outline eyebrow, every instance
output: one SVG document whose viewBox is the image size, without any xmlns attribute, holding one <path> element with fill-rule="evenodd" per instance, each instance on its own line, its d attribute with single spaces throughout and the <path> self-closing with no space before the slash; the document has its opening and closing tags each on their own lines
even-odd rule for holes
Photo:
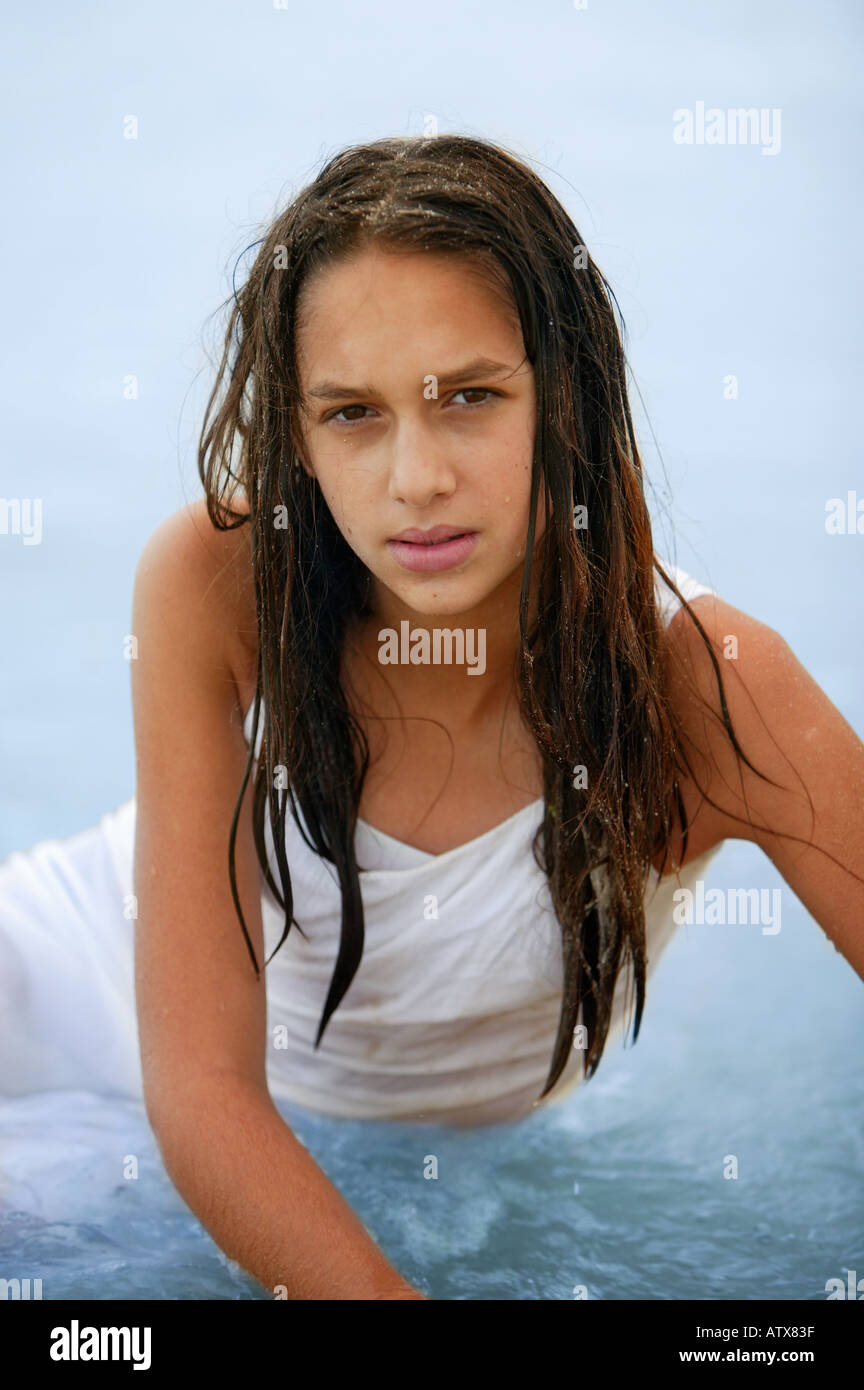
<svg viewBox="0 0 864 1390">
<path fill-rule="evenodd" d="M 437 386 L 446 388 L 456 384 L 474 379 L 480 376 L 497 378 L 506 373 L 511 374 L 517 371 L 515 367 L 481 356 L 459 368 L 437 377 Z M 326 380 L 316 384 L 306 393 L 309 398 L 328 400 L 359 396 L 373 396 L 377 394 L 375 387 L 369 384 L 357 386 L 344 385 L 334 381 Z"/>
</svg>

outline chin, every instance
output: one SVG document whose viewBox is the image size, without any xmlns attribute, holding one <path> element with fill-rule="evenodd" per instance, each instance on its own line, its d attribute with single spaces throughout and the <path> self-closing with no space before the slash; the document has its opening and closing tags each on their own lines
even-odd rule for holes
<svg viewBox="0 0 864 1390">
<path fill-rule="evenodd" d="M 475 611 L 487 601 L 495 591 L 496 585 L 492 584 L 477 585 L 476 577 L 461 580 L 458 576 L 429 575 L 422 583 L 386 585 L 394 598 L 419 618 L 434 620 L 453 618 Z"/>
</svg>

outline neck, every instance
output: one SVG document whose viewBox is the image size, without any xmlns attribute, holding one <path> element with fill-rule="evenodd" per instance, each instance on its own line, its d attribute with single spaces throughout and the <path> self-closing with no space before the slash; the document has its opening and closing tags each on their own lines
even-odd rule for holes
<svg viewBox="0 0 864 1390">
<path fill-rule="evenodd" d="M 480 605 L 470 610 L 433 616 L 412 609 L 390 591 L 372 581 L 371 612 L 358 622 L 346 637 L 346 645 L 362 663 L 374 688 L 378 686 L 373 673 L 384 679 L 405 709 L 430 708 L 449 724 L 468 724 L 505 704 L 513 694 L 519 647 L 518 601 L 522 570 L 514 573 Z"/>
</svg>

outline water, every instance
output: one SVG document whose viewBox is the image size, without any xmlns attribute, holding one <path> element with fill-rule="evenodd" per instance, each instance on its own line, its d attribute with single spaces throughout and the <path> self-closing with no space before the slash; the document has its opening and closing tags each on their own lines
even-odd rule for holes
<svg viewBox="0 0 864 1390">
<path fill-rule="evenodd" d="M 768 937 L 755 926 L 681 927 L 658 968 L 636 1047 L 612 1046 L 595 1077 L 560 1104 L 513 1124 L 472 1130 L 331 1118 L 283 1102 L 280 1112 L 370 1230 L 400 1273 L 436 1300 L 569 1300 L 582 1285 L 588 1299 L 822 1300 L 827 1280 L 864 1267 L 862 1022 L 858 979 L 787 891 L 780 934 Z M 0 1101 L 0 1274 L 42 1279 L 45 1299 L 264 1299 L 269 1294 L 220 1251 L 171 1186 L 141 1105 L 85 1092 L 59 1091 Z M 749 846 L 729 844 L 718 860 L 711 884 L 769 884 L 772 871 Z M 131 1154 L 137 1159 L 137 1178 L 123 1177 Z M 738 1178 L 723 1178 L 731 1156 L 737 1160 Z"/>
</svg>

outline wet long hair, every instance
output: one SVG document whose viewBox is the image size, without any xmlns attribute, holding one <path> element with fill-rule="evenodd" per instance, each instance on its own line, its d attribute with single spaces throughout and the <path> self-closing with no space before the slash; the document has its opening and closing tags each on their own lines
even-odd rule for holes
<svg viewBox="0 0 864 1390">
<path fill-rule="evenodd" d="M 536 173 L 513 154 L 487 141 L 454 134 L 432 138 L 387 138 L 345 149 L 330 160 L 267 229 L 244 285 L 233 293 L 222 359 L 204 417 L 197 460 L 212 524 L 222 530 L 250 524 L 258 639 L 258 674 L 249 756 L 230 835 L 229 870 L 235 906 L 256 974 L 261 974 L 236 893 L 235 833 L 253 766 L 253 827 L 258 860 L 285 918 L 279 949 L 296 921 L 284 833 L 288 808 L 307 844 L 336 868 L 342 897 L 340 941 L 315 1047 L 358 970 L 364 946 L 364 913 L 353 839 L 370 749 L 340 684 L 340 656 L 347 625 L 368 612 L 369 572 L 340 534 L 315 479 L 303 467 L 302 407 L 296 355 L 299 296 L 310 275 L 372 244 L 471 258 L 512 295 L 537 385 L 537 419 L 519 611 L 520 640 L 514 675 L 520 708 L 543 758 L 544 815 L 532 851 L 547 880 L 560 927 L 563 956 L 562 1004 L 543 1098 L 566 1067 L 580 1023 L 585 1077 L 594 1075 L 607 1039 L 616 980 L 624 967 L 635 990 L 633 1041 L 637 1038 L 646 997 L 645 889 L 655 855 L 666 865 L 676 815 L 686 848 L 687 819 L 678 781 L 694 775 L 670 710 L 663 625 L 655 592 L 655 570 L 683 603 L 711 655 L 727 734 L 748 766 L 729 719 L 719 667 L 705 630 L 655 556 L 640 457 L 628 402 L 618 303 L 567 212 Z M 539 489 L 544 488 L 547 522 L 536 578 L 532 574 Z M 263 820 L 268 811 L 281 888 L 270 871 Z M 587 508 L 587 526 L 573 525 L 577 506 Z M 234 508 L 239 490 L 248 505 Z"/>
</svg>

